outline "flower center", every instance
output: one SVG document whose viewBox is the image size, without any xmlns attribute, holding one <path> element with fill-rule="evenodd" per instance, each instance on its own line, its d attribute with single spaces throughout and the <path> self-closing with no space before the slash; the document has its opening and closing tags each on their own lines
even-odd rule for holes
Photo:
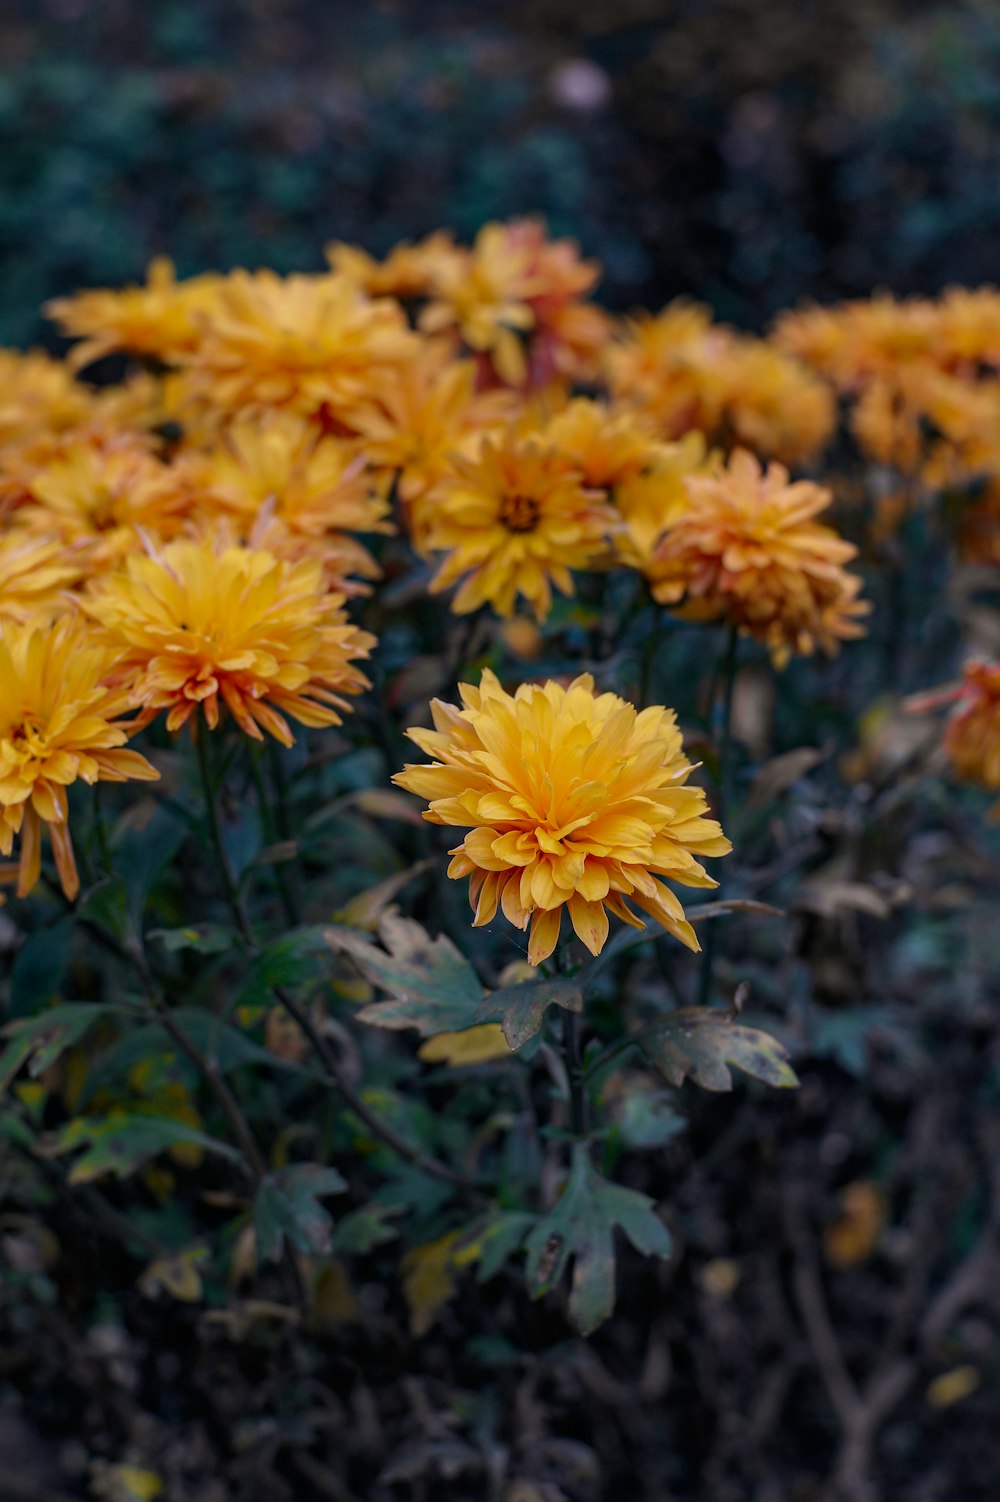
<svg viewBox="0 0 1000 1502">
<path fill-rule="evenodd" d="M 533 497 L 518 493 L 514 493 L 504 496 L 501 506 L 501 520 L 508 530 L 516 533 L 532 531 L 537 525 L 540 507 L 537 500 Z"/>
</svg>

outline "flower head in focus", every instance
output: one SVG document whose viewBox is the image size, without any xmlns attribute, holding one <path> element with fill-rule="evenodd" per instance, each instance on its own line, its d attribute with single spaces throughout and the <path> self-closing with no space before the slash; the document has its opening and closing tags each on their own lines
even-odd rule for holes
<svg viewBox="0 0 1000 1502">
<path fill-rule="evenodd" d="M 123 570 L 95 582 L 85 604 L 121 656 L 122 666 L 134 674 L 133 692 L 145 722 L 166 710 L 168 730 L 179 730 L 200 708 L 209 729 L 216 729 L 224 705 L 245 734 L 259 740 L 265 730 L 286 746 L 294 743 L 286 715 L 312 728 L 340 724 L 339 710 L 349 709 L 348 699 L 369 685 L 355 662 L 367 656 L 375 640 L 345 619 L 342 596 L 329 593 L 321 564 L 311 557 L 292 564 L 263 549 L 214 546 L 210 541 L 173 542 L 152 556 L 131 556 Z"/>
<path fill-rule="evenodd" d="M 830 492 L 810 482 L 790 483 L 787 471 L 777 463 L 764 470 L 750 453 L 737 449 L 724 469 L 686 479 L 689 505 L 661 537 L 647 569 L 654 597 L 690 619 L 725 621 L 765 644 L 778 665 L 784 665 L 794 653 L 835 652 L 840 642 L 864 634 L 859 618 L 869 611 L 858 597 L 862 581 L 843 567 L 857 554 L 854 546 L 814 518 L 830 504 Z"/>
<path fill-rule="evenodd" d="M 40 875 L 42 825 L 47 827 L 63 891 L 71 899 L 77 895 L 79 884 L 68 823 L 67 787 L 74 782 L 153 780 L 159 775 L 141 754 L 125 748 L 132 727 L 121 719 L 132 707 L 128 684 L 121 681 L 117 656 L 79 616 L 65 616 L 54 624 L 47 621 L 4 622 L 0 634 L 0 853 L 11 855 L 15 836 L 21 836 L 17 894 L 27 895 Z"/>
<path fill-rule="evenodd" d="M 475 459 L 453 458 L 453 476 L 429 497 L 426 549 L 446 554 L 430 587 L 437 592 L 463 580 L 451 605 L 457 613 L 468 613 L 488 603 L 501 615 L 511 615 L 518 595 L 527 601 L 541 621 L 551 610 L 552 586 L 569 595 L 574 591 L 570 569 L 584 569 L 600 555 L 616 525 L 616 515 L 599 492 L 588 491 L 574 467 L 538 433 L 508 429 L 501 438 L 485 438 Z"/>
<path fill-rule="evenodd" d="M 430 765 L 409 765 L 392 780 L 428 801 L 426 820 L 470 831 L 452 853 L 449 875 L 457 879 L 469 876 L 475 926 L 490 924 L 499 909 L 519 929 L 530 928 L 529 959 L 538 966 L 556 947 L 565 908 L 575 931 L 594 955 L 600 952 L 609 934 L 609 913 L 638 928 L 645 926 L 632 907 L 645 913 L 692 949 L 700 947 L 679 901 L 664 880 L 702 889 L 716 886 L 697 859 L 726 854 L 732 847 L 717 823 L 707 818 L 704 790 L 685 785 L 692 768 L 683 751 L 673 712 L 658 706 L 639 711 L 613 693 L 596 693 L 589 674 L 564 687 L 556 682 L 521 686 L 510 696 L 487 669 L 478 688 L 461 684 L 462 708 L 433 701 L 434 729 L 412 729 L 407 734 L 432 760 Z"/>
</svg>

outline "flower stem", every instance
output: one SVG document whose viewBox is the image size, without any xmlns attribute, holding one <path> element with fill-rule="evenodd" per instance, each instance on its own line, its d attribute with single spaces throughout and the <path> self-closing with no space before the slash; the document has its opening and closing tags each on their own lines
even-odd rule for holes
<svg viewBox="0 0 1000 1502">
<path fill-rule="evenodd" d="M 738 664 L 738 629 L 731 625 L 727 630 L 726 644 L 721 661 L 717 683 L 721 682 L 721 696 L 717 695 L 713 710 L 714 730 L 718 753 L 716 811 L 721 824 L 731 811 L 733 790 L 733 766 L 731 729 L 734 688 Z M 708 1005 L 711 999 L 714 962 L 716 925 L 710 924 L 707 929 L 703 950 L 699 992 L 700 1005 Z M 722 896 L 721 880 L 717 895 Z"/>
<path fill-rule="evenodd" d="M 375 1115 L 342 1071 L 336 1052 L 313 1023 L 308 1013 L 283 986 L 275 985 L 270 988 L 276 999 L 304 1034 L 323 1068 L 325 1081 L 338 1092 L 344 1102 L 373 1134 L 400 1156 L 429 1175 L 463 1189 L 475 1189 L 473 1182 L 430 1155 L 421 1153 Z M 196 742 L 203 789 L 210 829 L 226 894 L 237 929 L 250 956 L 256 956 L 260 950 L 225 847 L 209 753 L 204 743 L 208 736 L 199 735 Z"/>
<path fill-rule="evenodd" d="M 572 1131 L 578 1139 L 584 1138 L 588 1131 L 587 1096 L 581 1057 L 579 1015 L 566 1009 L 562 1009 L 563 1054 L 569 1086 L 571 1121 Z"/>
</svg>

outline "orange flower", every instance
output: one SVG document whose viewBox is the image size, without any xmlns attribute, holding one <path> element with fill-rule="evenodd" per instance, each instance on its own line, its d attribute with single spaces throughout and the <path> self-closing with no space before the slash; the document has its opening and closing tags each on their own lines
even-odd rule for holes
<svg viewBox="0 0 1000 1502">
<path fill-rule="evenodd" d="M 406 733 L 432 760 L 430 765 L 409 765 L 392 781 L 430 802 L 424 817 L 433 823 L 470 830 L 453 854 L 448 874 L 457 880 L 469 875 L 476 927 L 491 923 L 499 908 L 518 929 L 530 927 L 529 960 L 538 966 L 557 946 L 564 908 L 578 936 L 595 955 L 607 941 L 610 913 L 637 928 L 645 925 L 628 904 L 633 904 L 695 951 L 700 947 L 681 905 L 664 880 L 702 889 L 716 886 L 695 857 L 725 855 L 732 847 L 716 822 L 706 818 L 705 792 L 685 785 L 692 768 L 684 754 L 673 711 L 656 706 L 641 711 L 611 693 L 595 694 L 593 678 L 585 674 L 569 684 L 522 685 L 511 697 L 488 670 L 478 687 L 459 685 L 464 708 L 433 701 L 434 729 L 411 729 Z"/>
<path fill-rule="evenodd" d="M 707 308 L 675 302 L 656 316 L 644 315 L 631 320 L 607 351 L 605 361 L 611 391 L 620 399 L 634 402 L 653 417 L 663 437 L 675 439 L 696 428 L 712 441 L 750 445 L 761 455 L 798 464 L 820 451 L 832 433 L 836 411 L 828 388 L 797 361 L 764 342 L 712 323 Z"/>
<path fill-rule="evenodd" d="M 394 247 L 384 260 L 379 261 L 359 247 L 337 241 L 326 248 L 327 259 L 333 271 L 352 280 L 370 297 L 392 296 L 404 302 L 421 298 L 429 294 L 435 278 L 443 269 L 462 263 L 465 253 L 457 248 L 450 233 L 441 230 L 414 244 L 403 242 Z"/>
<path fill-rule="evenodd" d="M 429 333 L 454 333 L 469 350 L 483 358 L 487 375 L 509 386 L 540 388 L 558 378 L 581 379 L 596 372 L 596 358 L 611 328 L 605 314 L 581 301 L 597 282 L 599 267 L 581 260 L 576 246 L 568 240 L 549 241 L 543 224 L 533 219 L 483 225 L 472 247 L 463 257 L 441 259 L 434 270 L 432 299 L 420 316 L 420 327 Z"/>
<path fill-rule="evenodd" d="M 857 549 L 814 518 L 830 504 L 830 492 L 809 482 L 789 483 L 788 472 L 779 464 L 771 464 L 765 473 L 753 455 L 738 449 L 723 470 L 686 479 L 690 506 L 665 532 L 654 552 L 648 571 L 655 598 L 692 620 L 724 620 L 767 645 L 777 665 L 784 665 L 793 653 L 836 652 L 840 641 L 864 634 L 858 619 L 869 607 L 857 598 L 862 581 L 843 569 Z"/>
<path fill-rule="evenodd" d="M 209 310 L 200 318 L 201 335 L 197 348 L 187 355 L 193 393 L 216 408 L 231 412 L 248 406 L 289 407 L 302 414 L 334 421 L 384 383 L 411 351 L 412 339 L 398 304 L 389 300 L 370 301 L 348 277 L 293 275 L 283 279 L 269 270 L 250 273 L 239 269 L 222 282 Z"/>
<path fill-rule="evenodd" d="M 70 351 L 69 362 L 77 370 L 117 350 L 170 363 L 196 347 L 199 338 L 198 318 L 211 305 L 224 278 L 209 273 L 178 283 L 171 260 L 158 257 L 149 266 L 146 285 L 118 289 L 96 289 L 49 302 L 44 310 L 69 335 L 83 340 Z"/>
<path fill-rule="evenodd" d="M 338 711 L 350 708 L 344 696 L 358 694 L 369 684 L 354 662 L 367 656 L 375 638 L 349 624 L 342 610 L 343 596 L 328 593 L 320 563 L 310 558 L 291 564 L 262 549 L 232 547 L 217 549 L 207 542 L 177 541 L 155 556 L 132 556 L 123 571 L 96 582 L 85 604 L 121 655 L 122 667 L 135 673 L 134 698 L 143 708 L 143 723 L 166 709 L 168 730 L 179 730 L 200 707 L 209 728 L 215 730 L 224 704 L 245 734 L 259 740 L 265 730 L 286 746 L 294 742 L 285 714 L 312 728 L 340 724 Z"/>
<path fill-rule="evenodd" d="M 84 385 L 76 381 L 71 371 L 63 364 L 38 351 L 25 353 L 0 349 L 0 443 L 36 439 L 40 434 L 62 431 L 86 420 L 91 410 L 93 396 Z"/>
<path fill-rule="evenodd" d="M 91 784 L 100 780 L 155 779 L 159 775 L 143 756 L 124 748 L 132 727 L 120 719 L 133 706 L 127 685 L 122 685 L 117 656 L 77 615 L 56 622 L 4 622 L 0 639 L 0 852 L 10 856 L 16 835 L 21 838 L 17 895 L 26 896 L 40 877 L 42 824 L 48 829 L 63 890 L 71 900 L 78 894 L 79 882 L 68 824 L 67 786 L 78 780 Z"/>
<path fill-rule="evenodd" d="M 31 617 L 41 620 L 42 612 L 59 613 L 70 604 L 64 600 L 64 592 L 79 582 L 83 571 L 83 559 L 78 551 L 68 550 L 60 540 L 30 534 L 17 528 L 0 535 L 0 618 L 24 621 Z"/>
<path fill-rule="evenodd" d="M 376 492 L 364 456 L 354 442 L 323 433 L 321 429 L 293 412 L 278 410 L 255 417 L 237 417 L 206 450 L 185 452 L 179 463 L 179 471 L 196 497 L 202 525 L 209 525 L 220 514 L 232 520 L 237 535 L 245 539 L 274 535 L 272 520 L 294 537 L 317 541 L 316 556 L 333 555 L 350 571 L 368 579 L 380 577 L 377 563 L 352 533 L 391 532 L 386 501 Z"/>
<path fill-rule="evenodd" d="M 616 526 L 616 515 L 598 494 L 585 488 L 578 473 L 536 433 L 509 430 L 500 438 L 485 438 L 477 459 L 452 459 L 453 478 L 431 495 L 425 547 L 446 553 L 430 588 L 440 592 L 465 576 L 451 606 L 456 613 L 468 613 L 489 602 L 500 615 L 510 615 L 519 596 L 528 601 L 540 621 L 551 609 L 553 585 L 565 594 L 574 593 L 570 570 L 586 568 L 601 554 Z"/>
<path fill-rule="evenodd" d="M 139 544 L 139 529 L 146 528 L 163 537 L 177 531 L 192 501 L 180 473 L 154 456 L 146 439 L 126 432 L 116 435 L 96 432 L 79 434 L 57 447 L 55 456 L 21 479 L 28 494 L 16 514 L 18 525 L 36 532 L 58 536 L 66 544 L 89 545 L 91 566 L 98 567 L 121 558 Z"/>
<path fill-rule="evenodd" d="M 959 780 L 983 787 L 992 793 L 1000 792 L 1000 664 L 973 661 L 965 665 L 957 706 L 946 727 L 944 738 L 944 746 Z M 1000 817 L 1000 802 L 990 811 L 993 817 Z"/>
</svg>

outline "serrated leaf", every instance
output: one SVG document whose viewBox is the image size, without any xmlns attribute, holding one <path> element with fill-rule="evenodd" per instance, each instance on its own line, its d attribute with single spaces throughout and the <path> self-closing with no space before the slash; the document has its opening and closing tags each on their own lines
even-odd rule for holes
<svg viewBox="0 0 1000 1502">
<path fill-rule="evenodd" d="M 48 1150 L 54 1157 L 85 1146 L 86 1150 L 74 1163 L 68 1176 L 69 1184 L 85 1183 L 109 1173 L 124 1179 L 149 1159 L 164 1150 L 182 1144 L 191 1144 L 236 1162 L 241 1161 L 240 1154 L 231 1146 L 176 1119 L 131 1114 L 121 1109 L 100 1118 L 76 1117 L 60 1130 Z"/>
<path fill-rule="evenodd" d="M 456 1248 L 454 1260 L 458 1267 L 478 1262 L 477 1281 L 481 1283 L 488 1281 L 500 1271 L 506 1261 L 520 1249 L 538 1217 L 528 1212 L 508 1210 L 492 1211 L 471 1237 Z"/>
<path fill-rule="evenodd" d="M 559 1201 L 536 1225 L 526 1241 L 528 1287 L 535 1298 L 543 1296 L 558 1284 L 571 1256 L 574 1264 L 568 1312 L 574 1325 L 583 1336 L 592 1333 L 613 1311 L 615 1299 L 615 1267 L 614 1228 L 619 1226 L 637 1250 L 647 1255 L 668 1256 L 672 1248 L 669 1233 L 654 1211 L 654 1201 L 644 1194 L 610 1183 L 594 1170 L 586 1143 L 574 1143 L 571 1169 Z"/>
<path fill-rule="evenodd" d="M 3 1029 L 3 1035 L 10 1040 L 0 1057 L 0 1092 L 6 1090 L 23 1065 L 27 1063 L 31 1077 L 37 1078 L 56 1061 L 65 1050 L 79 1042 L 95 1021 L 117 1009 L 110 1003 L 65 1003 L 44 1011 L 39 1017 L 16 1019 Z"/>
<path fill-rule="evenodd" d="M 571 980 L 559 977 L 527 982 L 498 989 L 483 1000 L 476 1014 L 479 1019 L 500 1015 L 503 1034 L 511 1050 L 516 1051 L 540 1031 L 546 1011 L 554 1004 L 577 1014 L 583 1010 L 583 997 L 579 985 Z"/>
<path fill-rule="evenodd" d="M 786 1049 L 777 1039 L 762 1031 L 734 1022 L 728 1013 L 705 1007 L 682 1008 L 668 1015 L 656 1032 L 640 1040 L 643 1052 L 661 1071 L 672 1086 L 679 1086 L 687 1078 L 709 1091 L 730 1091 L 733 1087 L 731 1068 L 737 1068 L 754 1078 L 778 1088 L 796 1087 L 799 1082 L 789 1063 Z"/>
<path fill-rule="evenodd" d="M 258 1256 L 261 1261 L 276 1261 L 281 1255 L 285 1237 L 297 1249 L 309 1255 L 325 1254 L 331 1250 L 333 1238 L 333 1220 L 319 1199 L 326 1196 L 344 1192 L 348 1187 L 342 1176 L 333 1168 L 316 1164 L 294 1164 L 269 1174 L 261 1182 L 255 1199 L 254 1214 Z"/>
<path fill-rule="evenodd" d="M 371 1202 L 353 1211 L 339 1220 L 333 1237 L 332 1250 L 340 1254 L 365 1254 L 375 1247 L 397 1238 L 400 1231 L 389 1222 L 403 1213 L 403 1206 Z"/>
<path fill-rule="evenodd" d="M 482 986 L 468 961 L 443 934 L 432 940 L 419 923 L 387 913 L 379 922 L 380 945 L 355 930 L 331 927 L 325 931 L 328 944 L 336 951 L 348 955 L 366 979 L 388 993 L 392 1000 L 366 1005 L 358 1013 L 359 1019 L 373 1025 L 391 1029 L 415 1028 L 424 1036 L 465 1029 L 475 1022 L 476 1007 L 482 998 Z"/>
</svg>

